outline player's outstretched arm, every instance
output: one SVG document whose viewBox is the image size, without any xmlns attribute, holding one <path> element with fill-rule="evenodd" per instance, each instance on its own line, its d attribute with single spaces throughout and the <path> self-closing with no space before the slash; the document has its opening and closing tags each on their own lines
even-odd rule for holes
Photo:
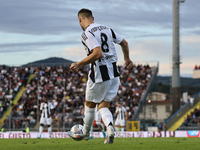
<svg viewBox="0 0 200 150">
<path fill-rule="evenodd" d="M 123 52 L 124 57 L 125 65 L 128 69 L 132 69 L 133 65 L 133 63 L 130 59 L 129 54 L 129 48 L 128 43 L 124 38 L 120 44 L 121 47 Z"/>
<path fill-rule="evenodd" d="M 79 69 L 81 67 L 94 62 L 103 56 L 103 55 L 102 51 L 100 47 L 97 47 L 93 49 L 91 54 L 81 61 L 80 61 L 76 63 L 72 63 L 70 67 L 70 68 L 73 72 L 77 72 Z"/>
</svg>

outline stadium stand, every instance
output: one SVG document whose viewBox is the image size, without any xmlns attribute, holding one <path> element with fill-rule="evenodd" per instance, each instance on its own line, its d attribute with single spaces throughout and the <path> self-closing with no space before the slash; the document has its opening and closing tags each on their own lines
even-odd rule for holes
<svg viewBox="0 0 200 150">
<path fill-rule="evenodd" d="M 9 101 L 9 94 L 10 92 L 13 98 L 18 93 L 21 86 L 27 87 L 19 99 L 16 105 L 13 106 L 11 114 L 11 130 L 18 130 L 16 129 L 24 130 L 28 126 L 30 130 L 36 128 L 38 120 L 38 107 L 42 100 L 45 95 L 47 95 L 50 102 L 54 105 L 55 109 L 52 118 L 59 121 L 52 122 L 53 128 L 62 127 L 70 128 L 74 124 L 78 123 L 82 123 L 82 116 L 81 112 L 84 105 L 84 100 L 85 96 L 84 93 L 87 79 L 87 75 L 89 68 L 85 67 L 81 68 L 77 74 L 70 71 L 69 66 L 53 66 L 31 67 L 32 66 L 13 68 L 14 67 L 6 68 L 2 68 L 0 76 L 0 109 L 1 107 L 0 118 L 3 115 L 10 104 Z M 128 111 L 129 119 L 132 118 L 138 107 L 138 104 L 141 98 L 144 93 L 149 82 L 156 67 L 151 67 L 147 64 L 148 65 L 141 65 L 139 64 L 134 66 L 133 70 L 129 71 L 123 66 L 117 66 L 121 73 L 120 78 L 121 83 L 119 88 L 118 93 L 114 101 L 110 104 L 110 109 L 114 116 L 117 101 L 122 101 Z M 4 123 L 3 127 L 8 131 L 9 125 L 9 118 L 8 116 L 4 119 Z M 27 82 L 27 78 L 29 74 L 34 74 L 34 76 L 30 82 Z M 9 77 L 12 76 L 10 83 L 12 88 L 9 88 Z"/>
<path fill-rule="evenodd" d="M 173 115 L 165 122 L 166 126 L 166 128 L 168 131 L 183 130 L 193 130 L 200 129 L 197 125 L 199 123 L 197 123 L 199 118 L 198 115 L 198 111 L 200 108 L 200 92 L 194 96 L 194 103 L 192 107 L 191 106 L 190 102 L 188 102 L 182 107 Z M 192 114 L 196 113 L 195 114 L 195 115 Z M 196 118 L 193 118 L 194 117 Z"/>
<path fill-rule="evenodd" d="M 17 101 L 20 96 L 19 97 L 19 92 L 22 87 L 26 87 L 26 85 L 28 82 L 28 78 L 30 74 L 30 73 L 27 67 L 26 69 L 23 67 L 17 68 L 11 67 L 7 67 L 3 65 L 0 69 L 0 116 L 1 120 L 0 122 L 0 126 L 2 126 L 2 118 L 4 121 L 5 116 L 3 116 L 3 114 L 7 114 L 8 115 L 10 113 L 7 108 L 9 107 L 13 107 Z"/>
<path fill-rule="evenodd" d="M 182 119 L 181 126 L 177 128 L 179 129 L 176 130 L 200 130 L 200 102 L 198 102 L 184 117 L 184 119 Z M 199 95 L 200 93 L 197 93 L 199 94 L 195 97 L 199 100 L 200 99 L 200 95 Z"/>
</svg>

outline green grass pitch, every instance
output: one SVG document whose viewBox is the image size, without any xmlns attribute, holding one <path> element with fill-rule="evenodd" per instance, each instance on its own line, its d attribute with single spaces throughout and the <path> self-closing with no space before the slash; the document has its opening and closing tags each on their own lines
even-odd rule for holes
<svg viewBox="0 0 200 150">
<path fill-rule="evenodd" d="M 200 149 L 199 142 L 200 144 L 200 139 L 198 138 L 177 138 L 172 137 L 168 138 L 115 138 L 113 144 L 103 144 L 104 140 L 103 138 L 96 138 L 92 140 L 86 141 L 73 141 L 75 140 L 69 138 L 63 139 L 62 138 L 58 139 L 4 139 L 0 139 L 0 150 L 108 150 L 106 149 L 113 150 L 191 150 Z"/>
</svg>

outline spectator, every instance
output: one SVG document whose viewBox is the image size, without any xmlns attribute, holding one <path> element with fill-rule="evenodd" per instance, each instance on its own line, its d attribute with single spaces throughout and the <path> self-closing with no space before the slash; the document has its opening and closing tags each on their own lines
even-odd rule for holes
<svg viewBox="0 0 200 150">
<path fill-rule="evenodd" d="M 197 63 L 194 67 L 194 70 L 197 70 L 198 68 Z"/>
<path fill-rule="evenodd" d="M 151 125 L 154 126 L 156 126 L 156 124 L 154 120 L 153 120 Z"/>
<path fill-rule="evenodd" d="M 192 95 L 190 98 L 190 103 L 192 109 L 193 107 L 194 101 L 194 97 Z"/>
<path fill-rule="evenodd" d="M 196 116 L 194 112 L 192 115 L 192 123 L 197 123 L 196 118 Z"/>
<path fill-rule="evenodd" d="M 146 131 L 145 126 L 146 125 L 142 125 L 140 130 L 142 131 Z"/>
<path fill-rule="evenodd" d="M 187 118 L 184 118 L 184 123 L 183 121 L 182 125 L 187 126 L 188 125 L 188 121 Z"/>
<path fill-rule="evenodd" d="M 159 132 L 163 130 L 163 122 L 160 122 L 158 126 L 158 130 Z"/>
</svg>

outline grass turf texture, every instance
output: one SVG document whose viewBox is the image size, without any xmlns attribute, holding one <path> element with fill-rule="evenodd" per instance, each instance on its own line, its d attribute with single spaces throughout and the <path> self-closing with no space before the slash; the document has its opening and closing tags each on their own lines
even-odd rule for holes
<svg viewBox="0 0 200 150">
<path fill-rule="evenodd" d="M 75 140 L 69 138 L 63 139 L 0 139 L 0 149 L 3 150 L 104 150 L 108 149 L 117 150 L 127 150 L 125 149 L 132 150 L 130 149 L 139 150 L 190 150 L 199 149 L 199 143 L 200 139 L 198 138 L 176 138 L 172 137 L 170 138 L 115 138 L 113 144 L 103 144 L 104 140 L 104 139 L 100 138 L 96 138 L 92 140 L 86 141 L 73 141 Z"/>
</svg>

